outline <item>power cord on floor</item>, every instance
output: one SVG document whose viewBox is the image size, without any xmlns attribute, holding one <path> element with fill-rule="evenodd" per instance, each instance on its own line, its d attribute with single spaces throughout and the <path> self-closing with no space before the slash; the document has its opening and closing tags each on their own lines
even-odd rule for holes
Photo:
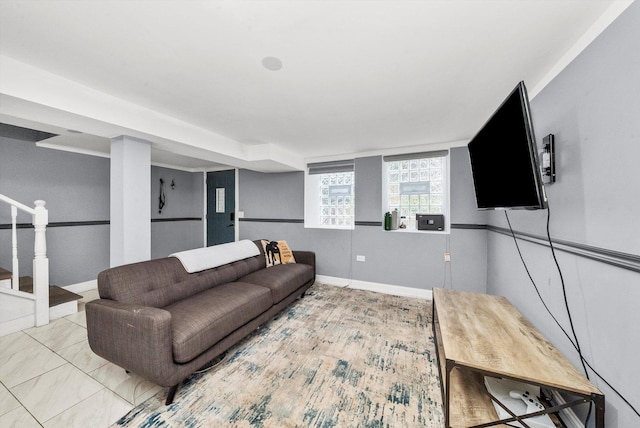
<svg viewBox="0 0 640 428">
<path fill-rule="evenodd" d="M 573 324 L 567 301 L 564 279 L 558 262 L 556 256 L 549 230 L 550 218 L 550 211 L 547 207 L 547 223 L 546 227 L 548 240 L 556 266 L 560 276 L 565 304 L 573 333 L 576 341 L 575 343 L 551 311 L 542 297 L 536 284 L 528 268 L 521 252 L 513 229 L 510 222 L 507 211 L 505 211 L 505 216 L 517 250 L 526 272 L 538 296 L 544 307 L 578 353 L 587 378 L 589 380 L 589 375 L 586 366 L 600 379 L 621 399 L 627 404 L 636 415 L 640 417 L 640 412 L 614 387 L 597 371 L 593 367 L 583 355 L 573 328 Z M 585 428 L 588 424 L 592 408 L 591 402 L 585 421 Z"/>
</svg>

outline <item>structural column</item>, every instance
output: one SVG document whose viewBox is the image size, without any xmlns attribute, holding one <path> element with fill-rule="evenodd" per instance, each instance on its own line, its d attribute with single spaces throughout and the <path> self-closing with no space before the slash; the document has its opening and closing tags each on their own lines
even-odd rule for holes
<svg viewBox="0 0 640 428">
<path fill-rule="evenodd" d="M 151 144 L 146 141 L 127 136 L 121 136 L 111 140 L 110 219 L 110 267 L 151 259 L 151 213 L 150 209 L 151 193 Z"/>
</svg>

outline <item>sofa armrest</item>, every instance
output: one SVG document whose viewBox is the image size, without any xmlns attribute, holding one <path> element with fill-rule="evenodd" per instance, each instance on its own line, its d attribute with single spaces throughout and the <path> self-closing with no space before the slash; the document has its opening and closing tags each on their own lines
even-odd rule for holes
<svg viewBox="0 0 640 428">
<path fill-rule="evenodd" d="M 313 266 L 314 272 L 315 277 L 316 265 L 316 259 L 315 252 L 309 251 L 302 251 L 298 250 L 293 252 L 294 257 L 297 263 L 301 263 Z"/>
<path fill-rule="evenodd" d="M 91 349 L 98 355 L 133 373 L 137 374 L 162 386 L 172 386 L 164 384 L 164 379 L 170 378 L 174 371 L 171 320 L 171 314 L 166 310 L 104 299 L 100 299 L 86 303 L 86 312 L 88 339 Z"/>
<path fill-rule="evenodd" d="M 309 251 L 304 251 L 296 250 L 292 252 L 297 263 L 301 263 L 310 265 L 315 267 L 315 252 Z"/>
</svg>

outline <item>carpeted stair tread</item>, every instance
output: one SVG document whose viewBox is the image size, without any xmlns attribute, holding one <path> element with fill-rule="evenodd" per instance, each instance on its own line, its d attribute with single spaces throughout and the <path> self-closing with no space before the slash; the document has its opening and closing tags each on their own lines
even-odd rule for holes
<svg viewBox="0 0 640 428">
<path fill-rule="evenodd" d="M 53 285 L 49 287 L 49 307 L 53 307 L 62 304 L 82 299 L 83 296 L 72 292 L 58 286 Z M 29 276 L 20 277 L 20 282 L 19 289 L 24 292 L 33 293 L 33 278 Z"/>
</svg>

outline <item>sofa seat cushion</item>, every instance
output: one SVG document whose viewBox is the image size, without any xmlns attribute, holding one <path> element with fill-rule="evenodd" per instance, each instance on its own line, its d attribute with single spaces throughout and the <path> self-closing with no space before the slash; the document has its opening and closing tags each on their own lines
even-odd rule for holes
<svg viewBox="0 0 640 428">
<path fill-rule="evenodd" d="M 313 267 L 305 264 L 297 263 L 295 264 L 283 264 L 274 266 L 254 272 L 241 278 L 240 281 L 267 287 L 271 290 L 273 301 L 275 305 L 287 297 L 297 289 L 313 279 L 314 275 Z"/>
<path fill-rule="evenodd" d="M 179 363 L 189 362 L 235 330 L 269 309 L 273 304 L 270 289 L 252 284 L 235 282 L 220 285 L 202 292 L 164 308 L 172 315 L 173 352 L 174 360 Z"/>
</svg>

